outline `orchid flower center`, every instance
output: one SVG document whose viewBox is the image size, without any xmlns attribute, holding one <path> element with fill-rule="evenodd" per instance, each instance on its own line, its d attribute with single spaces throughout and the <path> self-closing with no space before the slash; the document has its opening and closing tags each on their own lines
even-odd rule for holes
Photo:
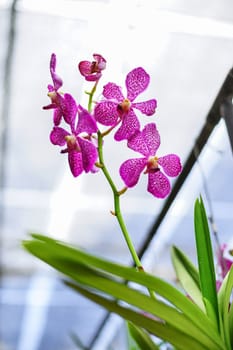
<svg viewBox="0 0 233 350">
<path fill-rule="evenodd" d="M 53 91 L 49 91 L 47 95 L 51 100 L 51 101 L 55 101 L 57 96 L 57 94 L 55 90 Z"/>
<path fill-rule="evenodd" d="M 155 156 L 151 157 L 153 156 L 149 157 L 147 164 L 147 171 L 154 170 L 159 168 L 158 161 L 159 158 Z"/>
<path fill-rule="evenodd" d="M 107 64 L 103 61 L 98 61 L 100 62 L 94 61 L 91 64 L 91 73 L 97 73 L 104 69 L 105 69 L 106 65 Z"/>
<path fill-rule="evenodd" d="M 125 99 L 120 103 L 118 104 L 117 109 L 119 113 L 124 114 L 122 113 L 126 113 L 130 110 L 131 104 L 131 103 L 129 99 Z"/>
<path fill-rule="evenodd" d="M 65 139 L 67 144 L 67 148 L 70 150 L 75 150 L 80 151 L 80 149 L 77 143 L 77 139 L 76 139 L 75 135 L 71 134 L 73 135 L 69 135 L 65 136 Z"/>
<path fill-rule="evenodd" d="M 99 72 L 99 67 L 97 62 L 95 61 L 93 61 L 91 65 L 91 73 L 95 73 Z"/>
</svg>

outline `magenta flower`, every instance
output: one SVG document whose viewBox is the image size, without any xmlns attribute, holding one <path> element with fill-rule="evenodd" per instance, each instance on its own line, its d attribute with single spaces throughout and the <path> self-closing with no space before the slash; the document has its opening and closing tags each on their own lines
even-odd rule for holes
<svg viewBox="0 0 233 350">
<path fill-rule="evenodd" d="M 76 118 L 76 114 L 71 114 L 69 123 L 70 127 L 70 132 L 69 132 L 61 127 L 55 126 L 50 134 L 50 140 L 54 145 L 65 146 L 66 144 L 66 148 L 61 151 L 61 153 L 68 153 L 68 159 L 70 168 L 72 173 L 75 178 L 83 172 L 83 171 L 88 172 L 95 172 L 96 170 L 95 165 L 98 155 L 96 147 L 92 140 L 91 134 L 97 132 L 97 127 L 95 119 L 83 108 L 79 105 L 76 110 L 78 113 L 78 122 L 75 126 Z"/>
<path fill-rule="evenodd" d="M 85 78 L 85 80 L 90 81 L 97 81 L 101 78 L 102 74 L 102 69 L 103 71 L 106 67 L 106 61 L 101 55 L 97 54 L 93 54 L 94 61 L 81 61 L 78 66 L 80 72 Z"/>
<path fill-rule="evenodd" d="M 97 104 L 94 111 L 95 118 L 100 123 L 107 126 L 115 126 L 121 122 L 121 125 L 115 134 L 114 138 L 118 141 L 130 138 L 134 133 L 136 131 L 140 129 L 140 123 L 134 111 L 136 109 L 148 116 L 154 115 L 157 104 L 156 100 L 152 99 L 144 102 L 133 102 L 149 85 L 150 77 L 142 67 L 137 67 L 127 74 L 125 83 L 127 91 L 127 97 L 125 98 L 122 93 L 121 87 L 112 82 L 104 86 L 103 95 L 106 99 Z"/>
<path fill-rule="evenodd" d="M 233 255 L 232 251 L 227 244 L 224 243 L 217 252 L 217 265 L 219 269 L 219 274 L 217 279 L 216 282 L 217 291 L 219 290 L 222 284 L 222 282 L 224 278 L 227 274 L 233 264 Z"/>
<path fill-rule="evenodd" d="M 43 107 L 43 109 L 47 110 L 48 109 L 54 109 L 54 113 L 53 117 L 54 123 L 57 127 L 61 122 L 63 116 L 65 120 L 67 122 L 68 122 L 70 113 L 72 113 L 71 110 L 75 108 L 76 104 L 74 105 L 73 99 L 71 95 L 67 94 L 66 93 L 63 97 L 58 91 L 59 90 L 63 83 L 61 78 L 56 74 L 56 56 L 54 53 L 51 55 L 50 64 L 50 71 L 53 83 L 53 85 L 49 84 L 48 87 L 48 95 L 51 99 L 51 103 L 48 105 Z"/>
<path fill-rule="evenodd" d="M 145 174 L 148 174 L 148 185 L 147 190 L 156 197 L 161 198 L 165 198 L 169 193 L 171 189 L 170 183 L 168 177 L 175 177 L 180 173 L 182 168 L 179 157 L 175 154 L 171 154 L 161 157 L 157 157 L 156 153 L 160 145 L 160 136 L 154 123 L 151 123 L 146 125 L 142 131 L 137 131 L 128 141 L 128 147 L 131 149 L 140 153 L 145 157 L 142 158 L 128 159 L 120 166 L 120 174 L 127 187 L 132 187 L 136 185 L 143 170 Z M 163 173 L 161 170 L 162 167 Z"/>
</svg>

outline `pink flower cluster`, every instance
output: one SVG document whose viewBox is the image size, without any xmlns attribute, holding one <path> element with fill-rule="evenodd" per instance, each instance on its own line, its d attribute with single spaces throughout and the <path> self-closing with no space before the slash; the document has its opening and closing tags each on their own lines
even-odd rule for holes
<svg viewBox="0 0 233 350">
<path fill-rule="evenodd" d="M 107 135 L 116 128 L 114 139 L 118 141 L 126 140 L 128 147 L 142 156 L 124 161 L 120 167 L 120 175 L 126 187 L 132 187 L 137 184 L 142 173 L 148 174 L 148 185 L 147 190 L 156 197 L 163 198 L 167 196 L 171 189 L 169 177 L 176 177 L 182 169 L 179 157 L 175 154 L 171 154 L 161 157 L 157 157 L 157 151 L 160 145 L 160 136 L 155 123 L 149 123 L 141 130 L 140 122 L 136 113 L 140 112 L 147 116 L 152 116 L 156 111 L 157 101 L 153 99 L 141 102 L 137 100 L 138 96 L 146 90 L 150 81 L 150 75 L 141 67 L 135 68 L 127 74 L 125 82 L 126 94 L 124 95 L 120 86 L 114 83 L 110 82 L 103 87 L 103 99 L 97 102 L 93 111 L 88 111 L 75 101 L 73 97 L 67 93 L 63 94 L 60 90 L 63 84 L 62 79 L 56 74 L 56 55 L 52 53 L 50 63 L 50 71 L 53 85 L 48 85 L 48 94 L 52 103 L 42 108 L 47 109 L 53 109 L 53 128 L 50 134 L 50 141 L 55 145 L 64 147 L 60 153 L 68 153 L 69 166 L 74 177 L 78 176 L 83 172 L 96 172 L 98 161 L 97 133 L 100 132 L 98 124 L 108 127 Z M 93 82 L 97 85 L 102 75 L 102 71 L 106 68 L 106 61 L 100 54 L 93 54 L 94 61 L 81 61 L 78 66 L 80 72 L 86 81 Z M 61 126 L 62 122 L 66 127 Z"/>
</svg>

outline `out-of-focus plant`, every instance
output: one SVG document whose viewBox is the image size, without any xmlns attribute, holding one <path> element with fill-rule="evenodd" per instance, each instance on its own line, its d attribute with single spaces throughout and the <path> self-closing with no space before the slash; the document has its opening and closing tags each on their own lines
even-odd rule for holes
<svg viewBox="0 0 233 350">
<path fill-rule="evenodd" d="M 229 350 L 233 348 L 233 309 L 231 301 L 233 282 L 233 271 L 230 261 L 224 258 L 222 249 L 218 253 L 218 264 L 221 272 L 216 281 L 215 264 L 212 250 L 210 234 L 204 206 L 201 197 L 195 201 L 194 220 L 198 267 L 196 268 L 187 256 L 176 247 L 172 247 L 171 254 L 177 277 L 183 288 L 184 292 L 165 281 L 144 271 L 125 224 L 120 207 L 120 198 L 128 188 L 136 186 L 142 173 L 148 176 L 147 190 L 155 197 L 164 198 L 169 194 L 171 187 L 168 177 L 175 177 L 182 171 L 179 156 L 172 154 L 160 157 L 157 153 L 160 143 L 160 136 L 155 123 L 150 123 L 141 128 L 136 111 L 151 117 L 155 112 L 157 104 L 155 99 L 136 103 L 137 97 L 149 86 L 150 76 L 142 67 L 135 68 L 127 74 L 125 82 L 126 86 L 126 98 L 120 87 L 114 83 L 107 83 L 103 89 L 103 100 L 93 103 L 93 97 L 103 72 L 106 67 L 106 61 L 100 54 L 93 54 L 94 61 L 83 61 L 79 63 L 79 70 L 86 80 L 94 84 L 91 92 L 87 93 L 89 97 L 87 109 L 78 104 L 71 95 L 60 91 L 63 82 L 56 72 L 56 55 L 52 54 L 50 62 L 50 69 L 53 85 L 48 85 L 48 94 L 52 102 L 43 109 L 53 109 L 53 128 L 50 134 L 52 144 L 63 147 L 61 153 L 67 153 L 71 173 L 76 177 L 84 173 L 102 171 L 112 190 L 114 201 L 114 209 L 111 213 L 117 220 L 134 262 L 135 268 L 116 263 L 90 254 L 78 248 L 39 234 L 32 234 L 31 238 L 23 242 L 23 246 L 32 254 L 65 275 L 64 283 L 75 291 L 110 311 L 119 315 L 128 322 L 129 349 L 159 349 L 160 345 L 152 335 L 178 350 Z M 119 169 L 120 175 L 124 183 L 123 189 L 118 190 L 104 161 L 103 139 L 113 133 L 117 142 L 125 140 L 130 149 L 139 153 L 140 157 L 124 160 Z"/>
</svg>

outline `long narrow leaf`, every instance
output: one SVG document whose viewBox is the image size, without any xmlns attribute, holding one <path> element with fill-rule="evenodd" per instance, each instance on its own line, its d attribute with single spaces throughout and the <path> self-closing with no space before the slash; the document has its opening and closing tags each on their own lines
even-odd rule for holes
<svg viewBox="0 0 233 350">
<path fill-rule="evenodd" d="M 70 275 L 70 263 L 76 262 L 78 264 L 95 267 L 96 268 L 101 269 L 105 272 L 114 274 L 153 289 L 164 297 L 168 296 L 168 300 L 171 300 L 175 304 L 179 305 L 179 308 L 184 310 L 186 318 L 192 320 L 201 331 L 207 335 L 212 342 L 217 344 L 218 349 L 225 349 L 212 325 L 202 312 L 191 302 L 178 291 L 167 283 L 157 278 L 147 274 L 138 272 L 133 269 L 98 258 L 92 256 L 88 254 L 55 241 L 48 240 L 44 237 L 39 235 L 34 235 L 37 240 L 28 241 L 24 242 L 24 246 L 33 254 L 50 264 L 54 266 L 54 256 L 56 264 L 59 262 L 59 269 L 65 274 Z M 64 263 L 67 258 L 69 263 L 69 264 Z M 212 344 L 210 347 L 214 348 L 216 347 Z M 89 283 L 88 279 L 85 283 Z M 158 311 L 161 312 L 161 307 Z"/>
<path fill-rule="evenodd" d="M 220 289 L 219 294 L 219 311 L 223 321 L 223 328 L 225 332 L 225 340 L 227 345 L 230 350 L 232 345 L 233 348 L 233 344 L 231 344 L 231 334 L 233 333 L 232 324 L 230 324 L 230 317 L 229 313 L 230 299 L 232 293 L 233 285 L 233 268 L 232 266 L 230 270 L 228 273 L 225 277 Z"/>
<path fill-rule="evenodd" d="M 186 334 L 190 334 L 197 339 L 206 347 L 211 347 L 214 349 L 219 349 L 213 343 L 208 336 L 204 333 L 188 319 L 174 308 L 158 300 L 155 300 L 148 296 L 123 284 L 121 284 L 115 281 L 87 266 L 70 261 L 67 259 L 51 256 L 48 260 L 49 264 L 54 267 L 59 271 L 65 274 L 81 285 L 95 289 L 99 292 L 102 292 L 119 300 L 123 301 L 133 306 L 151 314 L 162 319 L 175 328 Z M 45 253 L 45 249 L 40 253 L 42 258 Z"/>
<path fill-rule="evenodd" d="M 109 311 L 116 313 L 125 319 L 132 322 L 137 326 L 145 329 L 149 332 L 168 342 L 176 347 L 177 349 L 182 350 L 192 349 L 193 350 L 208 350 L 211 348 L 207 348 L 200 344 L 198 340 L 193 338 L 191 334 L 189 335 L 183 333 L 178 331 L 171 326 L 158 321 L 154 320 L 139 313 L 135 311 L 118 304 L 113 301 L 96 294 L 89 290 L 87 290 L 81 286 L 68 282 L 66 284 L 77 291 L 84 296 L 96 303 L 102 306 Z"/>
<path fill-rule="evenodd" d="M 199 275 L 197 270 L 190 260 L 189 259 L 181 250 L 174 246 L 171 249 L 171 256 L 173 265 L 176 272 L 176 275 L 180 283 L 186 292 L 191 298 L 203 311 L 205 310 L 202 298 L 202 296 L 200 288 Z"/>
<path fill-rule="evenodd" d="M 229 310 L 229 330 L 230 336 L 231 350 L 233 347 L 233 303 L 231 303 Z"/>
<path fill-rule="evenodd" d="M 141 272 L 140 274 L 133 269 L 119 264 L 113 263 L 87 253 L 63 243 L 55 241 L 51 242 L 51 238 L 37 234 L 33 234 L 34 241 L 26 241 L 22 244 L 33 254 L 39 257 L 40 252 L 44 249 L 43 242 L 47 243 L 49 246 L 49 250 L 55 249 L 58 255 L 69 258 L 73 260 L 96 268 L 106 272 L 123 278 L 123 279 L 132 281 L 146 287 L 146 288 L 154 290 L 160 295 L 166 299 L 184 313 L 188 315 L 193 322 L 203 328 L 208 324 L 208 332 L 211 332 L 212 326 L 211 322 L 206 318 L 202 311 L 179 291 L 171 285 L 157 277 Z"/>
<path fill-rule="evenodd" d="M 198 198 L 195 203 L 195 208 L 194 212 L 195 216 L 194 220 L 195 228 L 195 233 L 197 253 L 201 288 L 204 302 L 206 299 L 205 307 L 206 305 L 206 311 L 209 317 L 216 323 L 217 329 L 219 326 L 218 303 L 217 298 L 215 273 L 212 249 L 209 228 L 205 210 L 201 197 L 199 201 Z"/>
<path fill-rule="evenodd" d="M 141 350 L 146 350 L 144 349 L 151 350 L 159 350 L 159 346 L 158 346 L 154 343 L 149 335 L 146 331 L 141 328 L 135 326 L 132 322 L 128 322 L 128 329 L 129 337 L 131 337 Z"/>
</svg>

